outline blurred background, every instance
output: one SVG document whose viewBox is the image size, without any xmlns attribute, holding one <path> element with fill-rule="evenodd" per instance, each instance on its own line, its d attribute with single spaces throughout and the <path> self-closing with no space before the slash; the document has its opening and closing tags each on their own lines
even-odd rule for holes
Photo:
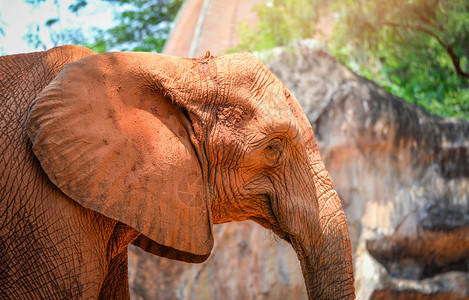
<svg viewBox="0 0 469 300">
<path fill-rule="evenodd" d="M 134 0 L 0 0 L 0 53 L 4 55 L 43 50 L 66 44 L 82 45 L 98 52 L 117 51 L 150 51 L 185 57 L 199 57 L 209 50 L 214 54 L 243 51 L 253 52 L 285 83 L 302 105 L 314 129 L 324 162 L 334 181 L 348 219 L 352 243 L 356 281 L 357 299 L 469 299 L 469 0 Z M 297 255 L 289 246 L 255 223 L 242 222 L 215 226 L 215 249 L 207 262 L 199 265 L 186 264 L 148 255 L 133 246 L 129 246 L 129 278 L 132 299 L 307 299 Z"/>
</svg>

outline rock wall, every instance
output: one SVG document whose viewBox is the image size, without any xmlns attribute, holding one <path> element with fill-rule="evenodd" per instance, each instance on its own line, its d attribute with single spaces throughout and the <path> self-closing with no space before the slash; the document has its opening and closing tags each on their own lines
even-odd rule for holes
<svg viewBox="0 0 469 300">
<path fill-rule="evenodd" d="M 191 264 L 169 260 L 148 254 L 133 246 L 129 250 L 129 274 L 131 297 L 133 299 L 248 299 L 272 299 L 276 300 L 291 299 L 307 299 L 306 291 L 298 260 L 295 253 L 287 243 L 279 240 L 273 234 L 252 222 L 241 222 L 214 226 L 215 245 L 211 256 L 204 264 Z"/>
<path fill-rule="evenodd" d="M 435 117 L 408 103 L 389 94 L 373 83 L 354 74 L 336 62 L 325 48 L 310 40 L 285 49 L 275 49 L 259 56 L 287 86 L 301 103 L 314 129 L 323 160 L 333 179 L 347 215 L 352 242 L 357 294 L 357 299 L 469 299 L 469 122 Z M 291 248 L 255 223 L 244 222 L 215 226 L 215 249 L 208 261 L 200 265 L 185 264 L 151 256 L 132 246 L 129 250 L 129 269 L 131 297 L 135 299 L 306 299 L 306 291 L 296 255 Z"/>
</svg>

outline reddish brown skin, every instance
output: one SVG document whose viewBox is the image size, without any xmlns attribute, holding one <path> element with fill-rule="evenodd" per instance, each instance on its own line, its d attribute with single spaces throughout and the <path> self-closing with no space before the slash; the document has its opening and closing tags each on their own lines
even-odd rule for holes
<svg viewBox="0 0 469 300">
<path fill-rule="evenodd" d="M 126 247 L 130 242 L 156 255 L 189 262 L 202 262 L 209 256 L 213 245 L 212 224 L 252 219 L 292 244 L 299 257 L 310 299 L 354 299 L 354 291 L 350 242 L 345 217 L 331 179 L 321 160 L 311 127 L 301 107 L 284 85 L 255 57 L 246 53 L 213 57 L 208 54 L 198 59 L 187 59 L 148 53 L 108 53 L 96 55 L 82 47 L 64 47 L 41 53 L 4 57 L 0 60 L 2 145 L 9 144 L 1 152 L 1 184 L 0 221 L 11 226 L 2 226 L 0 240 L 5 269 L 0 269 L 0 296 L 14 297 L 60 295 L 67 297 L 128 297 Z M 33 260 L 28 245 L 32 245 L 40 259 Z M 37 275 L 33 276 L 23 267 L 26 263 Z M 20 233 L 22 239 L 14 239 L 12 232 Z"/>
<path fill-rule="evenodd" d="M 79 205 L 74 201 L 63 194 L 48 178 L 31 150 L 32 145 L 25 131 L 25 122 L 31 103 L 39 92 L 47 86 L 66 64 L 95 53 L 83 47 L 65 46 L 43 52 L 0 57 L 0 252 L 0 299 L 35 299 L 58 298 L 62 299 L 81 298 L 128 295 L 127 270 L 127 244 L 133 241 L 138 235 L 136 231 L 125 225 Z"/>
</svg>

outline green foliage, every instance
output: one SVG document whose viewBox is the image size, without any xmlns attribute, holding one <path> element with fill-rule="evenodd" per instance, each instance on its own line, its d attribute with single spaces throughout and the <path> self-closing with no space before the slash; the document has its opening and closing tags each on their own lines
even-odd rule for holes
<svg viewBox="0 0 469 300">
<path fill-rule="evenodd" d="M 315 25 L 318 20 L 317 10 L 313 0 L 271 0 L 266 3 L 257 4 L 254 9 L 257 13 L 260 21 L 256 24 L 254 29 L 249 27 L 247 22 L 241 23 L 239 28 L 242 39 L 236 50 L 251 51 L 259 51 L 269 49 L 281 45 L 285 45 L 294 40 L 309 37 L 314 33 Z"/>
<path fill-rule="evenodd" d="M 98 32 L 96 36 L 98 40 L 103 42 L 107 49 L 125 51 L 129 50 L 138 51 L 161 52 L 168 36 L 171 24 L 183 0 L 154 0 L 150 1 L 140 0 L 133 1 L 125 0 L 105 0 L 122 6 L 125 5 L 127 9 L 122 11 L 115 16 L 119 24 L 105 31 Z"/>
<path fill-rule="evenodd" d="M 336 20 L 334 34 L 329 46 L 335 57 L 354 71 L 378 83 L 392 93 L 409 101 L 420 105 L 431 112 L 443 116 L 451 116 L 469 119 L 469 4 L 467 0 L 376 0 L 372 1 L 366 0 L 276 0 L 257 7 L 259 21 L 252 30 L 245 24 L 240 27 L 241 42 L 237 50 L 257 51 L 287 44 L 296 39 L 313 37 L 319 19 L 316 12 L 329 10 Z"/>
<path fill-rule="evenodd" d="M 81 45 L 92 49 L 97 52 L 116 51 L 142 51 L 161 52 L 168 36 L 171 24 L 178 10 L 182 3 L 182 0 L 137 0 L 133 1 L 125 0 L 102 0 L 110 3 L 116 6 L 116 10 L 115 19 L 118 23 L 114 27 L 106 29 L 97 28 L 93 28 L 91 33 L 84 34 L 82 29 L 57 29 L 55 25 L 60 23 L 61 16 L 49 19 L 44 24 L 49 33 L 53 46 L 67 43 Z M 40 32 L 42 27 L 38 24 L 32 24 L 26 38 L 27 42 L 36 48 L 42 47 L 46 49 L 46 46 L 40 38 Z M 67 8 L 72 12 L 78 14 L 89 4 L 84 0 L 77 0 Z M 26 2 L 31 4 L 36 7 L 49 0 L 26 0 Z M 53 3 L 58 6 L 58 1 Z"/>
<path fill-rule="evenodd" d="M 45 23 L 45 24 L 47 27 L 51 27 L 53 25 L 58 22 L 58 18 L 54 18 L 52 19 L 48 19 Z"/>
<path fill-rule="evenodd" d="M 84 0 L 79 0 L 75 3 L 72 4 L 67 8 L 71 11 L 78 14 L 79 10 L 85 7 L 88 3 Z"/>
<path fill-rule="evenodd" d="M 374 1 L 356 0 L 345 5 L 340 1 L 335 1 L 331 9 L 341 11 L 331 49 L 338 59 L 349 66 L 354 65 L 353 70 L 377 82 L 393 94 L 420 105 L 431 112 L 444 116 L 451 116 L 469 119 L 469 74 L 467 66 L 469 51 L 469 5 L 466 0 L 445 1 L 440 0 L 389 1 L 379 0 Z"/>
</svg>

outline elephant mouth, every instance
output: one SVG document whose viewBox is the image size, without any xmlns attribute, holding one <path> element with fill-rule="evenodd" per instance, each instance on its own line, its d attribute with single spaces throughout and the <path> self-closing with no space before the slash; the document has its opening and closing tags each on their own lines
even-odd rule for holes
<svg viewBox="0 0 469 300">
<path fill-rule="evenodd" d="M 265 219 L 253 217 L 249 219 L 259 224 L 265 228 L 274 232 L 277 236 L 291 245 L 292 245 L 291 235 L 287 232 L 281 229 L 277 222 L 277 224 L 272 224 L 268 221 Z"/>
<path fill-rule="evenodd" d="M 265 228 L 274 232 L 277 236 L 291 245 L 293 246 L 291 236 L 289 232 L 283 229 L 284 226 L 282 226 L 277 217 L 272 206 L 273 203 L 277 203 L 278 199 L 274 196 L 269 194 L 265 194 L 260 196 L 266 201 L 263 203 L 267 203 L 267 218 L 262 218 L 252 217 L 249 219 L 259 224 Z"/>
</svg>

